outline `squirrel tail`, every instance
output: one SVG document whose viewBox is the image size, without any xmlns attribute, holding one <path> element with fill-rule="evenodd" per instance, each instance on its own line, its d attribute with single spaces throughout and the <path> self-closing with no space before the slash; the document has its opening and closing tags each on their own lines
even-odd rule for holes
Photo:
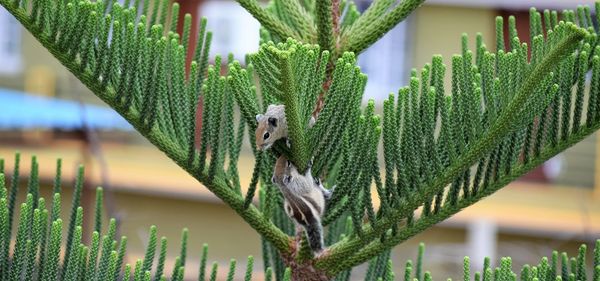
<svg viewBox="0 0 600 281">
<path fill-rule="evenodd" d="M 322 227 L 320 221 L 315 219 L 316 220 L 311 220 L 305 227 L 308 240 L 310 246 L 313 251 L 313 252 L 317 254 L 323 251 L 324 247 L 323 234 Z"/>
</svg>

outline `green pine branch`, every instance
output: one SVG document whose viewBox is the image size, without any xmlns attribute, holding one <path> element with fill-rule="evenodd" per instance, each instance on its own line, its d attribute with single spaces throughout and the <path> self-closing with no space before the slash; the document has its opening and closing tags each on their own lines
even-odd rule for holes
<svg viewBox="0 0 600 281">
<path fill-rule="evenodd" d="M 358 18 L 357 22 L 353 24 L 349 31 L 341 40 L 344 42 L 342 47 L 343 51 L 353 52 L 357 54 L 361 53 L 377 41 L 398 24 L 404 20 L 426 0 L 406 0 L 402 1 L 394 7 L 390 7 L 393 1 L 381 0 L 373 2 L 364 15 Z"/>
<path fill-rule="evenodd" d="M 334 49 L 334 31 L 333 20 L 334 13 L 332 4 L 334 0 L 325 0 L 321 1 L 315 1 L 315 15 L 318 31 L 318 36 L 317 40 L 320 47 L 324 50 L 333 51 Z"/>
<path fill-rule="evenodd" d="M 319 261 L 319 266 L 324 269 L 331 270 L 332 274 L 344 270 L 344 266 L 338 266 L 342 260 L 348 260 L 348 254 L 355 253 L 394 226 L 400 219 L 405 218 L 425 202 L 431 203 L 428 199 L 445 190 L 447 185 L 454 181 L 481 158 L 486 156 L 502 140 L 511 132 L 522 130 L 518 126 L 532 122 L 535 115 L 539 114 L 544 105 L 538 109 L 525 106 L 536 88 L 546 89 L 540 86 L 544 78 L 551 70 L 556 61 L 561 61 L 563 57 L 570 55 L 587 33 L 571 24 L 564 24 L 556 28 L 556 33 L 561 34 L 561 39 L 548 39 L 557 41 L 553 49 L 544 57 L 543 61 L 534 67 L 529 76 L 525 78 L 519 91 L 505 107 L 490 128 L 477 139 L 466 145 L 468 149 L 452 159 L 452 164 L 431 179 L 422 179 L 424 187 L 418 187 L 419 193 L 409 193 L 402 205 L 388 211 L 386 216 L 382 220 L 356 229 L 358 236 L 348 240 L 332 246 L 330 254 Z M 371 258 L 376 253 L 370 255 L 360 256 L 357 259 L 363 262 Z M 418 92 L 418 84 L 414 84 L 410 93 Z M 556 90 L 549 92 L 551 96 L 548 100 L 554 99 Z M 416 164 L 417 167 L 428 167 L 431 165 L 422 165 Z M 472 132 L 466 132 L 468 137 L 473 137 Z M 465 111 L 470 109 L 459 107 L 458 110 Z M 426 161 L 427 157 L 420 156 L 421 161 Z M 469 197 L 469 193 L 465 191 L 462 196 Z M 415 146 L 411 144 L 410 149 L 414 151 Z M 415 153 L 419 156 L 419 151 L 406 153 Z M 408 138 L 415 138 L 415 134 L 413 134 Z M 412 157 L 413 163 L 418 158 Z M 413 114 L 418 108 L 409 112 Z M 387 195 L 379 194 L 380 198 Z M 418 104 L 413 100 L 412 105 Z M 576 142 L 569 142 L 569 146 Z M 412 229 L 413 225 L 406 228 Z M 469 93 L 463 93 L 468 97 Z M 456 116 L 464 116 L 464 113 Z M 455 204 L 455 200 L 450 202 Z M 423 213 L 423 217 L 428 215 Z"/>
<path fill-rule="evenodd" d="M 300 38 L 300 35 L 292 30 L 287 25 L 276 18 L 271 14 L 261 7 L 256 0 L 238 0 L 238 3 L 243 7 L 259 21 L 263 27 L 267 28 L 271 32 L 280 38 Z M 298 21 L 301 23 L 305 23 L 306 22 Z"/>
<path fill-rule="evenodd" d="M 543 152 L 540 157 L 525 165 L 520 165 L 512 169 L 509 176 L 503 178 L 476 195 L 462 200 L 452 207 L 443 209 L 439 212 L 420 219 L 414 223 L 409 227 L 403 229 L 397 234 L 383 241 L 377 240 L 346 258 L 341 260 L 339 265 L 330 267 L 324 259 L 322 266 L 325 268 L 332 269 L 332 275 L 340 270 L 353 267 L 361 264 L 384 251 L 409 239 L 436 224 L 443 221 L 467 207 L 478 202 L 484 198 L 494 193 L 503 187 L 525 174 L 554 156 L 558 153 L 565 150 L 581 141 L 600 128 L 600 123 L 594 127 L 588 128 L 573 137 L 570 142 L 561 144 L 561 145 Z"/>
<path fill-rule="evenodd" d="M 361 53 L 377 41 L 398 24 L 403 21 L 426 0 L 406 0 L 399 3 L 389 0 L 375 0 L 369 7 L 362 16 L 358 11 L 355 4 L 349 1 L 330 0 L 324 1 L 310 1 L 303 6 L 300 1 L 288 0 L 272 0 L 267 8 L 261 8 L 255 0 L 237 0 L 252 16 L 260 22 L 265 31 L 261 33 L 262 43 L 270 41 L 283 42 L 289 37 L 306 44 L 318 44 L 322 50 L 327 50 L 333 54 L 332 59 L 336 59 L 347 52 Z"/>
</svg>

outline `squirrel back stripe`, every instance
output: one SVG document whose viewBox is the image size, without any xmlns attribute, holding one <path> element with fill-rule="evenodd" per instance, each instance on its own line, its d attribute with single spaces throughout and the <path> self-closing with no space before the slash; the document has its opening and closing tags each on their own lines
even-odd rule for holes
<svg viewBox="0 0 600 281">
<path fill-rule="evenodd" d="M 285 198 L 285 200 L 290 206 L 292 214 L 288 214 L 301 224 L 301 225 L 306 226 L 307 224 L 307 217 L 317 217 L 319 216 L 315 209 L 316 208 L 305 199 L 307 198 L 301 198 L 294 196 L 290 196 Z"/>
<path fill-rule="evenodd" d="M 316 209 L 308 202 L 307 198 L 300 198 L 293 196 L 285 199 L 284 206 L 287 215 L 295 221 L 305 229 L 311 249 L 316 253 L 320 253 L 324 247 L 322 228 L 320 220 L 320 216 Z"/>
</svg>

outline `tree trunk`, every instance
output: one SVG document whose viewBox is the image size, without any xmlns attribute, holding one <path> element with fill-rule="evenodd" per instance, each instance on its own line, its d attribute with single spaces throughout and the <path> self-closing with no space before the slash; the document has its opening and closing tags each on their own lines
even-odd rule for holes
<svg viewBox="0 0 600 281">
<path fill-rule="evenodd" d="M 297 249 L 300 247 L 295 247 L 292 254 L 288 256 L 282 256 L 285 265 L 291 269 L 291 280 L 296 281 L 328 281 L 334 278 L 329 276 L 322 270 L 315 268 L 315 259 L 311 259 L 302 262 L 297 259 L 298 251 Z"/>
</svg>

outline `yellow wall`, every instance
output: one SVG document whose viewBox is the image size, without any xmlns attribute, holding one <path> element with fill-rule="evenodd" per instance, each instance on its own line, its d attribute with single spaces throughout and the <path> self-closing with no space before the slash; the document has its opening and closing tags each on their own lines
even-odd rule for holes
<svg viewBox="0 0 600 281">
<path fill-rule="evenodd" d="M 410 65 L 418 69 L 422 68 L 424 64 L 430 63 L 433 55 L 442 55 L 447 68 L 447 74 L 450 69 L 452 55 L 461 53 L 461 37 L 463 33 L 467 33 L 469 37 L 469 46 L 473 51 L 475 48 L 475 37 L 478 32 L 482 33 L 484 38 L 484 42 L 491 50 L 495 50 L 494 40 L 495 36 L 495 21 L 496 11 L 491 9 L 482 9 L 455 7 L 432 5 L 425 5 L 416 11 L 413 18 L 413 27 L 408 37 L 412 41 L 412 61 Z M 450 85 L 449 75 L 446 75 L 446 87 Z"/>
</svg>

